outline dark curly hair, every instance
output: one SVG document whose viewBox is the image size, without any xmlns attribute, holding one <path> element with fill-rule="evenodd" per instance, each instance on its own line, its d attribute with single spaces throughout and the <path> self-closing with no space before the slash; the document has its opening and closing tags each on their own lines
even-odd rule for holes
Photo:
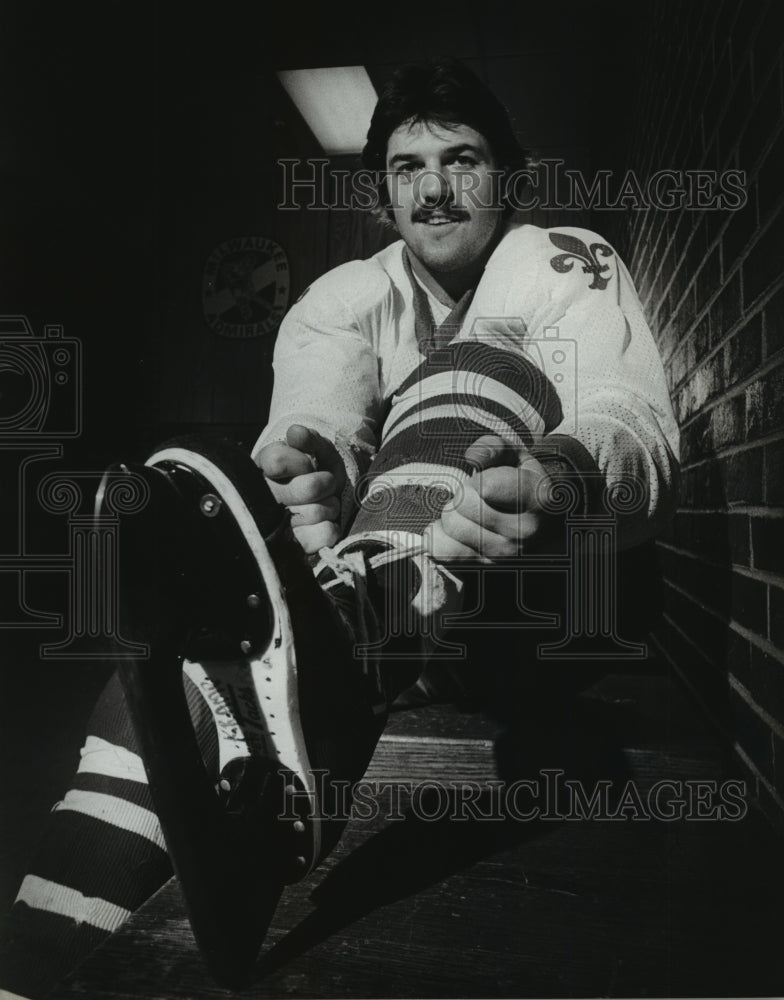
<svg viewBox="0 0 784 1000">
<path fill-rule="evenodd" d="M 483 82 L 461 62 L 450 57 L 399 67 L 384 86 L 373 114 L 361 160 L 364 167 L 378 175 L 379 214 L 387 216 L 389 204 L 384 175 L 388 140 L 392 133 L 405 122 L 437 124 L 447 128 L 465 124 L 483 135 L 488 142 L 497 166 L 507 175 L 527 166 L 527 152 L 520 145 L 515 135 L 507 110 Z"/>
</svg>

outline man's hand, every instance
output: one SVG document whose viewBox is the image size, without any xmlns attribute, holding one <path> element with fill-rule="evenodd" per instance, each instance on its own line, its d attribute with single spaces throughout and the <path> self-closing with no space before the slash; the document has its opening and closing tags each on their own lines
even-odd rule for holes
<svg viewBox="0 0 784 1000">
<path fill-rule="evenodd" d="M 296 424 L 289 426 L 285 441 L 272 442 L 264 447 L 255 459 L 267 479 L 271 490 L 276 499 L 290 510 L 295 536 L 308 554 L 316 553 L 320 548 L 335 544 L 339 539 L 340 498 L 346 481 L 345 468 L 338 452 L 333 444 L 314 430 Z"/>
<path fill-rule="evenodd" d="M 475 466 L 476 471 L 454 502 L 425 533 L 425 543 L 431 554 L 440 562 L 461 561 L 493 562 L 500 559 L 516 557 L 532 545 L 544 526 L 552 517 L 543 510 L 542 504 L 546 496 L 549 477 L 542 465 L 529 452 L 508 446 L 499 436 L 487 435 L 480 438 L 466 450 L 466 458 Z"/>
</svg>

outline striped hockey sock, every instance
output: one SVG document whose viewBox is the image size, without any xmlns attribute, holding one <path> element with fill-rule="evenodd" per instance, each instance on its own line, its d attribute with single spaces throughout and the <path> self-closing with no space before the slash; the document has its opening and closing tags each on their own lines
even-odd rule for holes
<svg viewBox="0 0 784 1000">
<path fill-rule="evenodd" d="M 551 431 L 560 420 L 560 404 L 555 390 L 540 370 L 523 356 L 476 341 L 459 341 L 431 348 L 427 357 L 402 385 L 395 396 L 384 429 L 380 447 L 362 483 L 361 505 L 350 533 L 388 529 L 420 533 L 439 516 L 448 502 L 456 495 L 473 470 L 464 457 L 466 449 L 482 435 L 495 434 L 516 447 L 530 447 L 534 440 Z"/>
<path fill-rule="evenodd" d="M 116 676 L 107 685 L 91 717 L 78 771 L 65 797 L 53 807 L 40 845 L 14 902 L 0 960 L 0 984 L 4 988 L 28 997 L 43 997 L 72 970 L 173 874 L 159 823 L 154 811 L 142 761 L 138 754 L 120 684 Z M 186 693 L 203 755 L 210 772 L 217 774 L 217 741 L 211 713 L 191 682 L 186 678 Z"/>
</svg>

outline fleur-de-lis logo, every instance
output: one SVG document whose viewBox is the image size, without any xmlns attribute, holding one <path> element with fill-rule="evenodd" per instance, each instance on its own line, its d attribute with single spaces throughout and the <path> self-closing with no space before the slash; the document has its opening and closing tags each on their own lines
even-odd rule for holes
<svg viewBox="0 0 784 1000">
<path fill-rule="evenodd" d="M 549 239 L 559 250 L 566 251 L 551 258 L 550 263 L 554 270 L 563 273 L 571 271 L 574 265 L 575 258 L 583 262 L 583 272 L 594 275 L 593 280 L 589 286 L 593 289 L 605 289 L 611 279 L 602 277 L 602 272 L 609 271 L 609 264 L 600 264 L 598 256 L 607 257 L 612 256 L 613 252 L 610 246 L 599 242 L 593 243 L 589 247 L 581 240 L 573 236 L 560 233 L 549 233 Z"/>
</svg>

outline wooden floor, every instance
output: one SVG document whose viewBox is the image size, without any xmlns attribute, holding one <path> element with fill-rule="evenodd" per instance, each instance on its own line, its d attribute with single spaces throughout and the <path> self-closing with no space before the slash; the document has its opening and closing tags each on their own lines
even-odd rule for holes
<svg viewBox="0 0 784 1000">
<path fill-rule="evenodd" d="M 784 875 L 780 843 L 760 816 L 750 812 L 741 821 L 519 820 L 489 821 L 416 818 L 416 812 L 445 810 L 431 781 L 486 783 L 479 807 L 492 812 L 486 782 L 496 774 L 511 778 L 510 759 L 521 775 L 562 768 L 588 785 L 599 774 L 612 778 L 616 798 L 630 778 L 644 800 L 654 780 L 722 780 L 722 757 L 671 681 L 660 676 L 614 677 L 591 692 L 568 728 L 573 737 L 568 748 L 533 728 L 512 751 L 491 720 L 434 706 L 393 716 L 367 778 L 397 780 L 402 783 L 401 818 L 353 819 L 335 853 L 312 877 L 286 890 L 258 962 L 256 982 L 246 997 L 401 997 L 780 996 L 784 990 L 780 913 Z M 56 993 L 56 998 L 195 1000 L 236 996 L 211 984 L 193 942 L 174 879 L 155 896 Z M 390 798 L 379 796 L 389 814 Z"/>
</svg>

